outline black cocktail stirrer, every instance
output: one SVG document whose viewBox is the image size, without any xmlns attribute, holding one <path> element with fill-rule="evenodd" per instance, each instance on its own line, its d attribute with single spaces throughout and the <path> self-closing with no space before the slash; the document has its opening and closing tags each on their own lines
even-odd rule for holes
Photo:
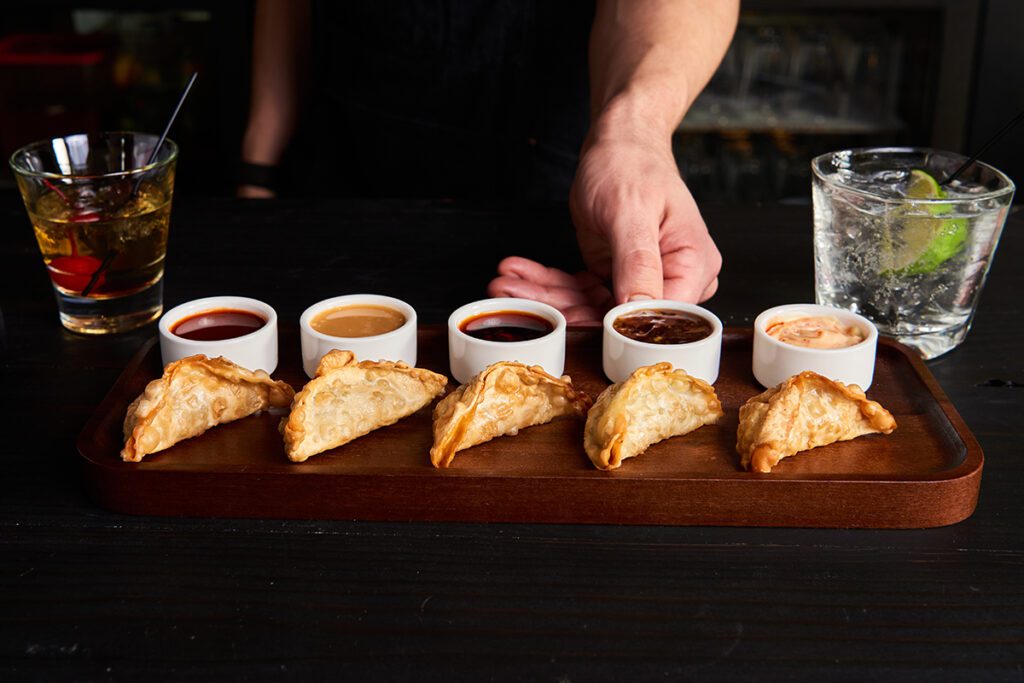
<svg viewBox="0 0 1024 683">
<path fill-rule="evenodd" d="M 197 78 L 198 73 L 193 73 L 178 101 L 164 130 L 152 152 L 145 166 L 151 166 L 156 160 L 160 150 L 184 102 Z M 101 275 L 107 270 L 117 253 L 117 250 L 110 250 L 100 265 L 92 275 L 86 286 L 82 291 L 82 296 L 87 296 L 97 284 Z M 133 187 L 131 192 L 122 204 L 126 202 L 138 193 L 145 174 L 140 174 Z"/>
<path fill-rule="evenodd" d="M 1024 120 L 1024 110 L 1022 110 L 996 133 L 947 178 L 939 183 L 940 186 L 945 186 L 957 178 L 968 168 L 977 161 L 979 157 L 983 154 L 993 145 L 1008 133 L 1022 120 Z"/>
<path fill-rule="evenodd" d="M 153 164 L 156 160 L 160 150 L 182 106 L 198 76 L 197 72 L 193 74 L 179 98 L 172 114 L 148 160 L 146 166 Z M 143 174 L 140 175 L 133 188 L 132 195 L 137 194 L 143 179 Z"/>
</svg>

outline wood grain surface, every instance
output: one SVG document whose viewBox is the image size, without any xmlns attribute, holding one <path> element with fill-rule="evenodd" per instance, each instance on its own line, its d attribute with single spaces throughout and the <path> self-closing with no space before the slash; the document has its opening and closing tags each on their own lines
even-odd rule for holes
<svg viewBox="0 0 1024 683">
<path fill-rule="evenodd" d="M 914 352 L 887 339 L 880 344 L 870 396 L 893 412 L 899 428 L 891 435 L 870 435 L 818 448 L 783 460 L 767 475 L 743 471 L 735 448 L 739 406 L 762 391 L 750 372 L 751 333 L 731 328 L 723 336 L 721 368 L 715 388 L 726 415 L 716 424 L 654 445 L 613 472 L 595 470 L 583 450 L 583 423 L 579 420 L 558 420 L 462 451 L 448 469 L 434 469 L 427 456 L 432 442 L 431 405 L 398 422 L 299 464 L 287 461 L 278 428 L 281 415 L 266 412 L 221 426 L 132 464 L 120 460 L 126 407 L 163 371 L 158 345 L 151 341 L 133 358 L 78 437 L 78 450 L 83 457 L 87 488 L 95 501 L 111 510 L 130 514 L 417 521 L 517 522 L 898 528 L 936 527 L 961 521 L 975 509 L 983 459 L 975 439 Z M 600 366 L 601 329 L 571 327 L 566 338 L 566 370 L 577 389 L 595 398 L 608 384 Z M 442 325 L 419 327 L 419 366 L 447 374 L 447 332 Z M 304 382 L 295 326 L 285 326 L 276 376 L 300 389 Z"/>
<path fill-rule="evenodd" d="M 544 680 L 754 679 L 761 680 L 1020 680 L 1024 649 L 1024 484 L 1022 367 L 1024 222 L 1015 214 L 1007 225 L 973 328 L 961 348 L 927 365 L 983 447 L 986 460 L 977 511 L 961 524 L 926 530 L 856 530 L 662 526 L 418 523 L 138 517 L 109 513 L 87 498 L 74 438 L 153 329 L 105 339 L 82 338 L 59 328 L 51 290 L 20 200 L 10 195 L 0 205 L 6 228 L 0 238 L 3 377 L 5 386 L 3 472 L 0 481 L 0 673 L 5 680 L 349 679 Z M 180 199 L 174 206 L 165 296 L 168 306 L 206 295 L 240 293 L 271 302 L 283 319 L 295 319 L 310 302 L 345 292 L 377 291 L 413 302 L 425 323 L 441 323 L 456 305 L 481 297 L 499 257 L 516 253 L 578 268 L 566 208 L 418 202 L 252 202 Z M 813 299 L 810 207 L 707 207 L 701 208 L 725 259 L 720 291 L 707 304 L 728 326 L 745 327 L 765 307 Z"/>
</svg>

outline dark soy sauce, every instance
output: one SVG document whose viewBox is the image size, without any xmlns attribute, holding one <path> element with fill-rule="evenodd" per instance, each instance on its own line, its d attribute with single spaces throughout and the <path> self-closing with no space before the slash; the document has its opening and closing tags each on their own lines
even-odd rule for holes
<svg viewBox="0 0 1024 683">
<path fill-rule="evenodd" d="M 554 330 L 554 325 L 547 319 L 531 313 L 520 311 L 490 311 L 466 319 L 459 325 L 459 329 L 466 334 L 477 339 L 500 342 L 517 342 L 531 340 L 545 336 Z"/>
</svg>

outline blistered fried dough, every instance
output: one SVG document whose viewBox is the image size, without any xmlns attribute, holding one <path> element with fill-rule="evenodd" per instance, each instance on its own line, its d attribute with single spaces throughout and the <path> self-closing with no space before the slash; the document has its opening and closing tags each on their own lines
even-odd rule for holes
<svg viewBox="0 0 1024 683">
<path fill-rule="evenodd" d="M 781 459 L 812 448 L 873 433 L 889 434 L 897 427 L 893 416 L 878 403 L 867 399 L 863 391 L 856 385 L 846 385 L 807 370 L 748 400 L 740 409 L 737 446 L 744 467 L 757 472 L 769 472 Z"/>
<path fill-rule="evenodd" d="M 651 445 L 667 438 L 688 433 L 706 424 L 714 424 L 723 414 L 721 404 L 711 386 L 702 380 L 692 377 L 682 370 L 673 370 L 671 363 L 663 362 L 650 366 L 638 368 L 629 378 L 604 390 L 589 413 L 584 433 L 584 447 L 594 466 L 604 470 L 617 469 L 624 459 L 639 455 Z"/>
<path fill-rule="evenodd" d="M 295 396 L 289 416 L 281 422 L 280 428 L 288 457 L 294 462 L 303 462 L 311 456 L 342 445 L 381 427 L 389 425 L 421 409 L 443 391 L 448 378 L 425 369 L 411 367 L 402 362 L 380 361 L 357 361 L 350 351 L 333 350 L 322 358 L 314 378 Z"/>
<path fill-rule="evenodd" d="M 272 380 L 263 370 L 249 371 L 222 357 L 210 359 L 203 355 L 196 355 L 168 364 L 161 378 L 151 381 L 142 394 L 130 404 L 124 423 L 125 444 L 120 456 L 126 461 L 139 462 L 145 455 L 165 449 L 185 439 L 199 435 L 214 426 L 236 420 L 271 407 L 288 407 L 295 392 L 287 383 Z"/>
<path fill-rule="evenodd" d="M 433 424 L 434 444 L 430 452 L 432 464 L 438 468 L 449 466 L 456 452 L 504 435 L 516 435 L 520 429 L 546 423 L 563 416 L 584 417 L 591 404 L 590 397 L 574 390 L 568 377 L 556 378 L 536 366 L 531 367 L 515 362 L 498 362 L 488 367 L 451 393 L 435 407 Z"/>
</svg>

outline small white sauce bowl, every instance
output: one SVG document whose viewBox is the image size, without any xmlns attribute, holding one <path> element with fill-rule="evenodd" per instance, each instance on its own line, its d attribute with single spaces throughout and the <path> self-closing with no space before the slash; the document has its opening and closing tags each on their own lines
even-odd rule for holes
<svg viewBox="0 0 1024 683">
<path fill-rule="evenodd" d="M 412 306 L 396 298 L 372 294 L 353 294 L 326 299 L 307 308 L 300 317 L 300 339 L 303 368 L 308 377 L 313 378 L 322 356 L 335 349 L 352 351 L 358 361 L 378 361 L 383 360 L 403 362 L 415 368 L 417 357 L 417 314 Z M 321 313 L 334 308 L 353 305 L 371 305 L 391 308 L 403 314 L 406 320 L 399 328 L 382 334 L 363 337 L 339 337 L 318 332 L 311 327 L 312 320 Z"/>
<path fill-rule="evenodd" d="M 813 304 L 790 304 L 767 309 L 754 320 L 752 366 L 753 374 L 759 383 L 767 388 L 773 387 L 792 376 L 808 370 L 845 384 L 855 384 L 865 391 L 870 387 L 873 379 L 878 333 L 877 328 L 867 319 L 848 310 Z M 766 330 L 771 323 L 779 319 L 787 319 L 800 316 L 833 317 L 846 326 L 855 326 L 864 333 L 865 339 L 855 345 L 833 349 L 819 349 L 802 347 L 780 341 L 768 335 Z"/>
<path fill-rule="evenodd" d="M 614 383 L 623 382 L 638 368 L 666 361 L 671 363 L 675 369 L 680 369 L 692 376 L 712 384 L 718 379 L 723 328 L 720 318 L 704 308 L 696 305 L 670 300 L 641 300 L 622 304 L 611 309 L 603 319 L 603 338 L 602 361 L 605 374 Z M 710 323 L 712 328 L 711 334 L 703 339 L 683 344 L 658 344 L 639 341 L 626 336 L 615 330 L 613 324 L 622 315 L 645 309 L 657 309 L 683 311 L 702 317 Z"/>
<path fill-rule="evenodd" d="M 201 354 L 211 358 L 221 356 L 249 370 L 263 370 L 269 374 L 276 369 L 278 361 L 278 342 L 277 315 L 274 309 L 266 303 L 252 298 L 233 296 L 216 296 L 194 300 L 177 306 L 166 312 L 161 318 L 158 325 L 161 354 L 164 365 L 192 355 Z M 239 310 L 253 313 L 266 321 L 262 327 L 242 336 L 229 339 L 205 341 L 186 339 L 175 334 L 171 331 L 180 321 L 204 312 L 224 309 Z"/>
<path fill-rule="evenodd" d="M 518 298 L 494 298 L 467 304 L 453 311 L 448 321 L 449 361 L 452 375 L 460 384 L 464 384 L 475 375 L 494 363 L 502 361 L 514 361 L 529 365 L 539 365 L 548 373 L 557 377 L 561 376 L 564 369 L 566 326 L 565 318 L 556 308 L 540 302 Z M 536 339 L 514 342 L 502 342 L 479 339 L 465 333 L 458 328 L 467 319 L 482 314 L 501 311 L 519 311 L 543 317 L 553 325 L 553 330 L 546 335 Z"/>
</svg>

